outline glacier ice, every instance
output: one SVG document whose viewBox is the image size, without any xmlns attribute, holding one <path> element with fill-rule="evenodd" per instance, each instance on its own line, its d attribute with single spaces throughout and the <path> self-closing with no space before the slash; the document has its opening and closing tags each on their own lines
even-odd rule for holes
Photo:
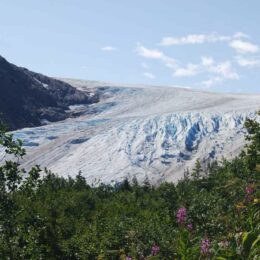
<svg viewBox="0 0 260 260">
<path fill-rule="evenodd" d="M 136 85 L 135 86 L 85 81 L 67 80 L 73 85 L 82 90 L 86 90 L 96 88 L 102 98 L 100 103 L 89 105 L 85 114 L 79 117 L 35 128 L 23 129 L 14 132 L 15 137 L 22 139 L 27 150 L 27 154 L 21 165 L 26 168 L 36 164 L 46 167 L 62 176 L 75 176 L 80 171 L 86 178 L 88 182 L 94 184 L 119 182 L 126 178 L 136 177 L 140 182 L 147 178 L 155 184 L 165 181 L 175 182 L 182 177 L 185 169 L 191 169 L 198 157 L 204 163 L 223 157 L 231 158 L 237 155 L 245 143 L 244 138 L 245 131 L 242 125 L 247 117 L 254 118 L 260 105 L 260 95 L 240 94 L 223 94 L 189 90 L 172 87 L 160 87 Z"/>
</svg>

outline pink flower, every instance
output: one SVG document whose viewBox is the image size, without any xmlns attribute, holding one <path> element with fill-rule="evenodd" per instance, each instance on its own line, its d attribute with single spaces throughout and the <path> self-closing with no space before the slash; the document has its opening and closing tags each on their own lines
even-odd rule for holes
<svg viewBox="0 0 260 260">
<path fill-rule="evenodd" d="M 203 239 L 201 242 L 201 247 L 200 245 L 201 252 L 202 254 L 207 255 L 210 253 L 210 243 L 209 239 Z"/>
<path fill-rule="evenodd" d="M 152 256 L 156 256 L 159 252 L 160 251 L 160 247 L 155 244 L 154 244 L 151 249 L 151 252 Z"/>
<path fill-rule="evenodd" d="M 125 260 L 132 260 L 132 258 L 128 256 L 126 256 Z"/>
<path fill-rule="evenodd" d="M 254 192 L 254 188 L 252 186 L 248 185 L 245 190 L 248 195 L 252 194 Z"/>
<path fill-rule="evenodd" d="M 182 207 L 183 208 L 179 208 L 179 210 L 177 212 L 176 219 L 177 217 L 177 222 L 181 224 L 184 224 L 185 220 L 186 222 L 187 213 L 186 208 Z"/>
<path fill-rule="evenodd" d="M 191 223 L 187 225 L 187 229 L 191 231 L 193 230 L 193 225 Z"/>
</svg>

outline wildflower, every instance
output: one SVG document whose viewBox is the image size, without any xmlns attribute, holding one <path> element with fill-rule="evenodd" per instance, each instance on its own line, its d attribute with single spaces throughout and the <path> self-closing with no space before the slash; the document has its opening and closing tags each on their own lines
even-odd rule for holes
<svg viewBox="0 0 260 260">
<path fill-rule="evenodd" d="M 245 189 L 245 194 L 246 192 L 245 197 L 245 202 L 247 203 L 251 203 L 254 199 L 252 194 L 254 193 L 254 189 L 253 185 L 248 185 Z"/>
<path fill-rule="evenodd" d="M 160 247 L 155 244 L 154 244 L 151 249 L 151 252 L 152 256 L 156 256 L 159 252 L 160 251 Z"/>
<path fill-rule="evenodd" d="M 191 223 L 187 225 L 187 229 L 190 231 L 192 231 L 193 227 L 193 225 Z"/>
<path fill-rule="evenodd" d="M 187 213 L 186 208 L 182 207 L 183 208 L 179 208 L 179 209 L 176 216 L 177 218 L 177 222 L 181 224 L 182 224 L 186 221 Z"/>
<path fill-rule="evenodd" d="M 218 244 L 221 248 L 225 249 L 228 248 L 229 244 L 229 241 L 225 240 L 223 240 L 218 243 Z"/>
<path fill-rule="evenodd" d="M 245 190 L 248 195 L 252 194 L 254 192 L 254 188 L 252 186 L 248 185 Z"/>
<path fill-rule="evenodd" d="M 203 239 L 201 242 L 201 244 L 200 249 L 202 254 L 207 255 L 210 253 L 210 243 L 209 239 Z"/>
<path fill-rule="evenodd" d="M 132 258 L 128 256 L 126 256 L 125 260 L 132 260 Z"/>
</svg>

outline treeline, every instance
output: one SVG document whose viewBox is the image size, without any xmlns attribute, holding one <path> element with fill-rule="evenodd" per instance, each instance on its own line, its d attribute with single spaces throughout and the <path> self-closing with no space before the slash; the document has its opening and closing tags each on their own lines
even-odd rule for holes
<svg viewBox="0 0 260 260">
<path fill-rule="evenodd" d="M 21 142 L 16 140 L 2 128 L 0 132 L 0 145 L 5 146 L 6 153 L 15 155 L 18 160 L 6 161 L 0 167 L 0 259 L 140 259 L 235 259 L 260 259 L 260 239 L 259 235 L 260 225 L 259 177 L 260 169 L 260 126 L 257 121 L 247 119 L 245 126 L 248 132 L 247 138 L 248 144 L 240 156 L 231 161 L 224 160 L 219 163 L 215 162 L 210 165 L 206 173 L 202 171 L 198 160 L 195 170 L 187 174 L 184 179 L 177 184 L 163 183 L 158 187 L 154 187 L 147 182 L 141 185 L 135 180 L 127 181 L 113 186 L 103 185 L 92 188 L 80 174 L 75 178 L 66 178 L 58 177 L 47 170 L 43 171 L 37 166 L 26 173 L 19 168 L 18 159 L 26 154 Z"/>
</svg>

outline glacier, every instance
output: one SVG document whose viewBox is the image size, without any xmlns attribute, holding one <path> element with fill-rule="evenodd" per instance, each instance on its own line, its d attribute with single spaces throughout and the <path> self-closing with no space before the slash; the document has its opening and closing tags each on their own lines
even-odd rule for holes
<svg viewBox="0 0 260 260">
<path fill-rule="evenodd" d="M 243 125 L 247 117 L 255 118 L 260 105 L 260 94 L 248 94 L 216 93 L 166 86 L 125 85 L 103 82 L 62 79 L 65 81 L 83 91 L 95 90 L 101 97 L 100 103 L 83 106 L 71 106 L 70 109 L 79 109 L 84 112 L 78 118 L 70 118 L 62 122 L 52 123 L 40 127 L 23 129 L 13 132 L 15 138 L 21 138 L 28 153 L 20 163 L 27 169 L 36 164 L 45 167 L 61 176 L 76 176 L 79 172 L 86 178 L 87 182 L 93 184 L 122 182 L 126 177 L 131 180 L 135 177 L 141 182 L 147 179 L 155 185 L 165 181 L 175 182 L 182 178 L 185 170 L 192 168 L 198 158 L 204 165 L 213 160 L 220 160 L 223 156 L 227 158 L 233 158 L 239 154 L 245 143 L 244 137 L 245 133 Z M 0 161 L 4 159 L 2 150 L 0 154 Z"/>
</svg>

